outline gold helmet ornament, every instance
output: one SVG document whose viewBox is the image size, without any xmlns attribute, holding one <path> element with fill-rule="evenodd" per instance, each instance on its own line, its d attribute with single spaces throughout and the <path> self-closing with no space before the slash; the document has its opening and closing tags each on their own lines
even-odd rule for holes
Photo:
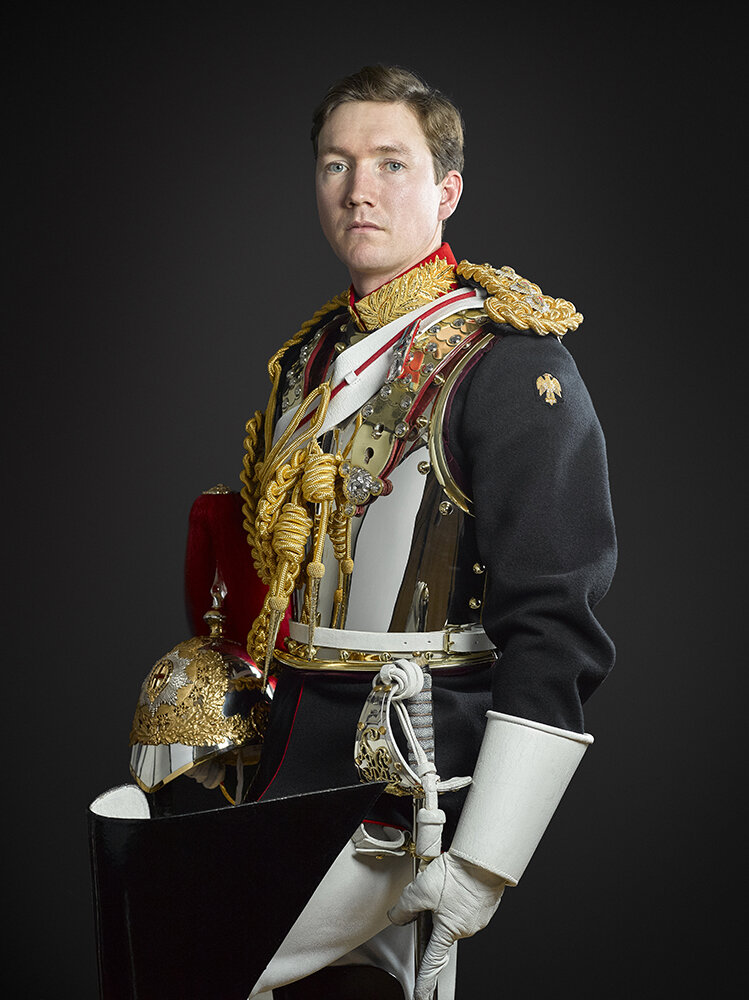
<svg viewBox="0 0 749 1000">
<path fill-rule="evenodd" d="M 212 589 L 212 606 L 203 617 L 209 627 L 209 636 L 194 637 L 180 643 L 156 662 L 142 684 L 130 736 L 130 772 L 137 783 L 145 792 L 154 792 L 180 775 L 186 774 L 213 759 L 240 766 L 256 764 L 259 759 L 275 683 L 274 678 L 263 686 L 263 673 L 240 645 L 224 637 L 224 615 L 221 610 L 226 593 L 225 585 L 217 576 Z"/>
</svg>

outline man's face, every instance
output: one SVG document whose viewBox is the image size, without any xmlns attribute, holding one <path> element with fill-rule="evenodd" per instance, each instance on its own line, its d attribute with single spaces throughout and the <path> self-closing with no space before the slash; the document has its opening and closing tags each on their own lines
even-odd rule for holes
<svg viewBox="0 0 749 1000">
<path fill-rule="evenodd" d="M 441 222 L 454 212 L 462 189 L 462 175 L 452 170 L 436 184 L 432 156 L 417 118 L 403 103 L 346 102 L 334 110 L 319 133 L 316 175 L 317 203 L 322 229 L 336 255 L 348 268 L 354 288 L 361 297 L 421 261 L 441 245 Z"/>
</svg>

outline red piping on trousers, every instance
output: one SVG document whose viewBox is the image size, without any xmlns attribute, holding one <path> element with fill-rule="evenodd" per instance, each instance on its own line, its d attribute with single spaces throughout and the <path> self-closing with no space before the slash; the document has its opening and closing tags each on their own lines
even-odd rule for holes
<svg viewBox="0 0 749 1000">
<path fill-rule="evenodd" d="M 266 787 L 256 800 L 259 801 L 264 796 L 275 780 L 280 770 L 285 758 L 293 731 L 297 714 L 301 700 L 304 686 L 304 679 L 302 683 L 300 690 L 291 725 L 283 754 L 275 773 Z"/>
<path fill-rule="evenodd" d="M 379 820 L 374 820 L 367 818 L 362 821 L 366 825 L 375 825 L 383 827 L 387 827 L 395 829 L 404 830 L 408 830 L 408 828 L 391 822 L 387 822 Z"/>
<path fill-rule="evenodd" d="M 273 776 L 266 787 L 256 800 L 259 802 L 269 789 L 275 780 L 283 764 L 291 738 L 303 692 L 304 684 L 304 679 L 301 686 L 290 729 L 282 757 L 276 770 Z M 366 824 L 372 824 L 380 826 L 386 826 L 398 829 L 408 829 L 395 824 L 376 820 L 366 819 L 362 822 Z"/>
</svg>

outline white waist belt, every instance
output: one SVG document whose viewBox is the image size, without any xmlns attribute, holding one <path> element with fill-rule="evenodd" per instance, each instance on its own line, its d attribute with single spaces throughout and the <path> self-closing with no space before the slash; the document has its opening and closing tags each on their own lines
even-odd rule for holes
<svg viewBox="0 0 749 1000">
<path fill-rule="evenodd" d="M 444 630 L 425 632 L 368 632 L 317 627 L 314 631 L 314 646 L 355 651 L 388 652 L 398 655 L 424 651 L 436 651 L 461 653 L 488 651 L 496 648 L 482 628 L 462 630 Z M 289 621 L 289 633 L 292 640 L 307 644 L 309 637 L 309 628 L 307 624 L 294 621 Z"/>
</svg>

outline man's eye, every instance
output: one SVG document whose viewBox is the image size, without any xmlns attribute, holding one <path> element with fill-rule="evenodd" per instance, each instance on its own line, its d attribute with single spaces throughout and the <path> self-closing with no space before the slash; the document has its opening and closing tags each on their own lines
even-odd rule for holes
<svg viewBox="0 0 749 1000">
<path fill-rule="evenodd" d="M 326 171 L 330 173 L 342 173 L 346 168 L 344 163 L 338 162 L 331 162 L 326 167 Z"/>
<path fill-rule="evenodd" d="M 390 172 L 400 172 L 404 168 L 404 164 L 400 162 L 396 161 L 388 161 L 386 165 L 386 169 Z"/>
</svg>

